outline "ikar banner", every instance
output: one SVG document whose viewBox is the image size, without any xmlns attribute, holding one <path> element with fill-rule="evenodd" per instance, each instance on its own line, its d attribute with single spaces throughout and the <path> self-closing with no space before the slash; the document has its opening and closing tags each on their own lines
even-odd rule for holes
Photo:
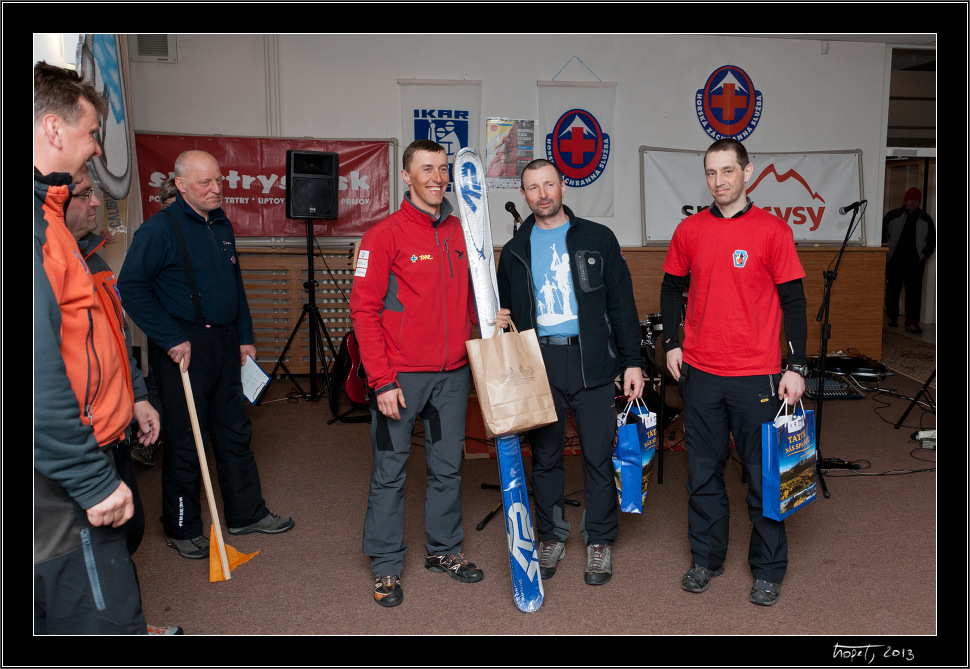
<svg viewBox="0 0 970 669">
<path fill-rule="evenodd" d="M 579 217 L 607 217 L 613 215 L 614 191 L 613 163 L 611 137 L 614 132 L 615 82 L 569 82 L 539 81 L 538 86 L 539 123 L 536 132 L 536 142 L 542 142 L 543 151 L 537 151 L 537 157 L 543 156 L 557 165 L 563 174 L 567 188 L 566 203 Z"/>
<path fill-rule="evenodd" d="M 454 158 L 460 149 L 469 146 L 479 148 L 481 128 L 480 122 L 481 82 L 470 80 L 431 80 L 399 79 L 402 118 L 403 148 L 418 139 L 429 139 L 443 146 L 448 156 L 452 176 L 446 192 L 453 193 L 454 176 L 453 172 Z"/>
<path fill-rule="evenodd" d="M 174 162 L 184 150 L 199 149 L 207 151 L 218 160 L 224 177 L 223 192 L 223 208 L 232 223 L 236 236 L 257 236 L 306 237 L 306 221 L 286 218 L 286 150 L 333 152 L 338 154 L 338 218 L 332 221 L 314 220 L 314 235 L 337 237 L 359 237 L 370 227 L 387 216 L 390 210 L 389 145 L 384 141 L 346 140 L 327 140 L 136 133 L 135 138 L 144 220 L 160 210 L 158 187 L 167 178 L 174 175 Z"/>
<path fill-rule="evenodd" d="M 745 191 L 755 205 L 785 220 L 791 226 L 796 241 L 819 243 L 844 242 L 853 213 L 840 214 L 839 209 L 862 200 L 861 150 L 826 153 L 774 153 L 748 154 L 754 170 Z M 704 152 L 642 147 L 641 167 L 644 214 L 644 244 L 669 241 L 681 220 L 710 206 L 714 199 L 707 187 L 704 171 Z M 864 227 L 856 216 L 849 242 L 864 242 Z"/>
</svg>

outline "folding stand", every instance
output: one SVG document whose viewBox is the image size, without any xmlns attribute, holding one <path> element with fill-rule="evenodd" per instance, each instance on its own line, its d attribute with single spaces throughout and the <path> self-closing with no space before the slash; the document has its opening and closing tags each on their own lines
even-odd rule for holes
<svg viewBox="0 0 970 669">
<path fill-rule="evenodd" d="M 497 512 L 498 513 L 502 508 L 504 503 L 501 499 L 496 506 L 484 517 L 476 527 L 477 530 L 481 531 Z M 495 484 L 484 483 L 480 484 L 483 489 L 493 489 L 500 490 L 500 486 Z M 565 503 L 576 507 L 580 506 L 580 502 L 565 497 Z M 532 495 L 532 491 L 529 491 L 528 495 Z"/>
<path fill-rule="evenodd" d="M 281 367 L 305 400 L 316 401 L 321 393 L 316 381 L 317 349 L 325 356 L 321 333 L 326 337 L 333 359 L 337 354 L 332 341 L 316 305 L 315 292 L 318 283 L 315 279 L 312 239 L 312 220 L 306 218 L 307 235 L 308 279 L 303 285 L 308 292 L 308 302 L 303 306 L 303 311 L 282 352 L 270 376 L 275 378 L 278 371 Z M 309 336 L 310 370 L 309 393 L 305 392 L 284 363 L 286 355 L 304 321 L 309 315 Z M 329 373 L 325 364 L 323 368 L 324 380 L 323 387 L 330 387 Z"/>
<path fill-rule="evenodd" d="M 931 396 L 928 394 L 927 389 L 935 377 L 936 370 L 934 369 L 916 395 L 912 400 L 910 404 L 894 426 L 895 429 L 899 429 L 908 415 L 917 404 L 921 396 L 925 396 L 928 405 L 935 416 L 935 404 Z"/>
</svg>

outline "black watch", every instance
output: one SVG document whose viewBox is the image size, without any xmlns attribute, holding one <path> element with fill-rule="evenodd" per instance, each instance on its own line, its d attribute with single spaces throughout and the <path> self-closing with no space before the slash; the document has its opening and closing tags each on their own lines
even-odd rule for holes
<svg viewBox="0 0 970 669">
<path fill-rule="evenodd" d="M 809 369 L 807 364 L 788 364 L 787 371 L 791 371 L 796 373 L 803 377 L 807 377 L 808 375 Z"/>
</svg>

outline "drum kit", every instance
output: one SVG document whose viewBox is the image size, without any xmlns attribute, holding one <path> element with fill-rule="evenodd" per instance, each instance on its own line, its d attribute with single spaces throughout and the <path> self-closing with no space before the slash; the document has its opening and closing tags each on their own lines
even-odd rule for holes
<svg viewBox="0 0 970 669">
<path fill-rule="evenodd" d="M 657 339 L 662 337 L 663 326 L 661 313 L 645 314 L 645 318 L 640 321 L 640 326 L 642 334 L 641 346 L 654 347 Z"/>
<path fill-rule="evenodd" d="M 640 321 L 640 325 L 642 337 L 640 344 L 644 355 L 655 369 L 659 378 L 656 383 L 662 401 L 675 412 L 683 408 L 683 403 L 676 385 L 666 371 L 666 355 L 663 345 L 663 322 L 661 312 L 647 314 Z M 678 326 L 683 329 L 683 322 Z M 683 336 L 681 331 L 681 341 Z M 668 378 L 669 382 L 665 383 Z"/>
</svg>

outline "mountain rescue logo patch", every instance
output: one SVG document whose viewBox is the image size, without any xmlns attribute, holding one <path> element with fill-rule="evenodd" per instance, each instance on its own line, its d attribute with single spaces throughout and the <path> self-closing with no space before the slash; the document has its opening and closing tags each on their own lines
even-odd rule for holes
<svg viewBox="0 0 970 669">
<path fill-rule="evenodd" d="M 563 114 L 556 123 L 551 133 L 546 135 L 546 158 L 557 165 L 563 174 L 566 185 L 572 187 L 583 187 L 591 184 L 602 175 L 608 163 L 610 151 L 610 136 L 605 133 L 599 122 L 590 112 L 580 109 L 571 109 Z"/>
<path fill-rule="evenodd" d="M 730 65 L 725 65 L 716 69 L 708 78 L 703 88 L 695 93 L 695 108 L 700 123 L 706 134 L 715 140 L 726 138 L 732 138 L 742 141 L 752 133 L 761 117 L 763 105 L 763 94 L 755 89 L 752 80 L 743 69 Z"/>
</svg>

